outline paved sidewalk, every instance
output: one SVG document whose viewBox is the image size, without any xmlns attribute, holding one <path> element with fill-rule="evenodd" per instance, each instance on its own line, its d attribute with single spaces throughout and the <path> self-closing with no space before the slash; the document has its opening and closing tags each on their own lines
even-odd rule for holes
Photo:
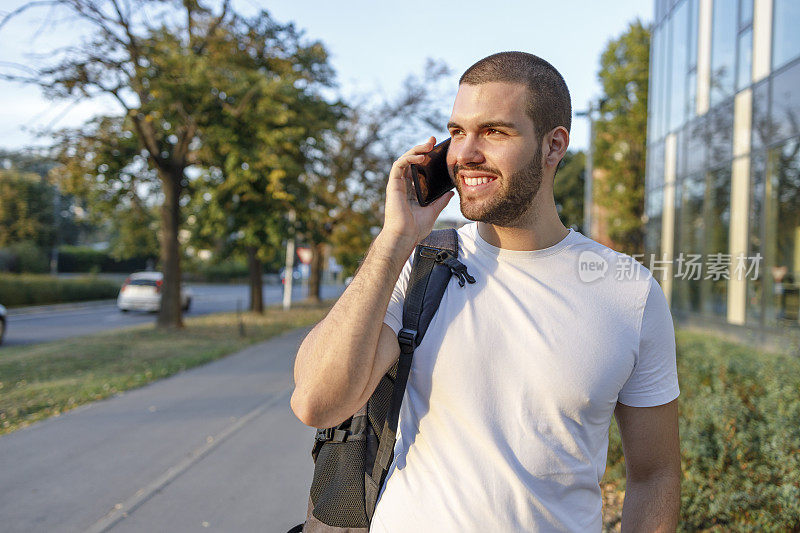
<svg viewBox="0 0 800 533">
<path fill-rule="evenodd" d="M 291 368 L 296 349 L 307 330 L 298 330 L 246 349 L 234 355 L 113 398 L 79 408 L 0 438 L 0 529 L 5 532 L 58 531 L 168 532 L 211 531 L 238 532 L 262 531 L 283 533 L 304 519 L 313 466 L 309 453 L 315 431 L 301 424 L 290 412 Z"/>
</svg>

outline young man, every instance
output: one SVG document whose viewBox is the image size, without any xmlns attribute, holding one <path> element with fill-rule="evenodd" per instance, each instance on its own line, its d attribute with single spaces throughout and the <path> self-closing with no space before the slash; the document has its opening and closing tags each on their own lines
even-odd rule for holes
<svg viewBox="0 0 800 533">
<path fill-rule="evenodd" d="M 452 141 L 447 155 L 465 217 L 477 222 L 459 229 L 460 258 L 478 283 L 461 288 L 451 284 L 415 355 L 402 408 L 394 460 L 375 511 L 371 532 L 551 531 L 601 531 L 601 478 L 604 473 L 611 415 L 617 417 L 626 458 L 627 482 L 622 531 L 675 531 L 678 516 L 680 471 L 676 398 L 678 391 L 673 325 L 664 294 L 644 266 L 562 225 L 552 196 L 555 171 L 568 146 L 571 108 L 568 90 L 560 74 L 548 62 L 527 53 L 509 52 L 492 55 L 476 63 L 462 76 L 448 127 Z M 306 425 L 326 428 L 342 422 L 364 404 L 400 353 L 396 335 L 402 325 L 402 303 L 411 267 L 409 255 L 430 230 L 452 193 L 423 208 L 406 197 L 409 164 L 419 163 L 434 144 L 433 138 L 398 158 L 389 174 L 384 225 L 356 276 L 326 318 L 305 339 L 297 355 L 292 409 Z"/>
</svg>

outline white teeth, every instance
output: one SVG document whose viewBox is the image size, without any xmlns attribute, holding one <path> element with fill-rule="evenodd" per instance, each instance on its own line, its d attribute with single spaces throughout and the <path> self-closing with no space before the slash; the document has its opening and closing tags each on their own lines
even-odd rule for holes
<svg viewBox="0 0 800 533">
<path fill-rule="evenodd" d="M 466 185 L 471 186 L 476 186 L 480 184 L 484 184 L 494 180 L 494 178 L 489 178 L 485 177 L 475 178 L 466 177 L 464 178 Z"/>
</svg>

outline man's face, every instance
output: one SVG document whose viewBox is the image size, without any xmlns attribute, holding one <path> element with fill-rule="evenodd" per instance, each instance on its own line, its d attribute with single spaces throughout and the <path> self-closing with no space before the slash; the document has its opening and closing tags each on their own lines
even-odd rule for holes
<svg viewBox="0 0 800 533">
<path fill-rule="evenodd" d="M 542 182 L 542 156 L 540 144 L 532 121 L 525 111 L 527 92 L 525 85 L 514 83 L 493 82 L 477 85 L 460 84 L 448 126 L 452 138 L 447 157 L 447 162 L 456 183 L 462 214 L 468 219 L 505 227 L 513 226 L 527 213 Z"/>
</svg>

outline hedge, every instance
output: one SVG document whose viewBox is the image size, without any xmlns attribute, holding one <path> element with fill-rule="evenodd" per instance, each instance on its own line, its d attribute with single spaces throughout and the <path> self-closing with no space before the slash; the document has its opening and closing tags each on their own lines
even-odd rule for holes
<svg viewBox="0 0 800 533">
<path fill-rule="evenodd" d="M 129 273 L 146 269 L 147 263 L 147 258 L 134 258 L 123 260 L 117 260 L 111 257 L 108 252 L 95 250 L 91 247 L 66 245 L 59 248 L 58 267 L 59 272 L 76 273 L 102 272 Z"/>
<path fill-rule="evenodd" d="M 46 304 L 92 300 L 116 298 L 120 285 L 112 281 L 97 278 L 90 276 L 84 278 L 62 279 L 46 275 L 22 274 L 0 274 L 0 304 L 7 306 L 41 305 Z"/>
<path fill-rule="evenodd" d="M 677 335 L 678 351 L 678 368 L 681 393 L 679 401 L 682 464 L 681 531 L 800 531 L 800 358 L 795 354 L 772 354 L 718 339 L 709 335 L 679 331 Z M 610 440 L 607 481 L 624 476 L 624 465 L 619 437 L 613 425 Z"/>
</svg>

